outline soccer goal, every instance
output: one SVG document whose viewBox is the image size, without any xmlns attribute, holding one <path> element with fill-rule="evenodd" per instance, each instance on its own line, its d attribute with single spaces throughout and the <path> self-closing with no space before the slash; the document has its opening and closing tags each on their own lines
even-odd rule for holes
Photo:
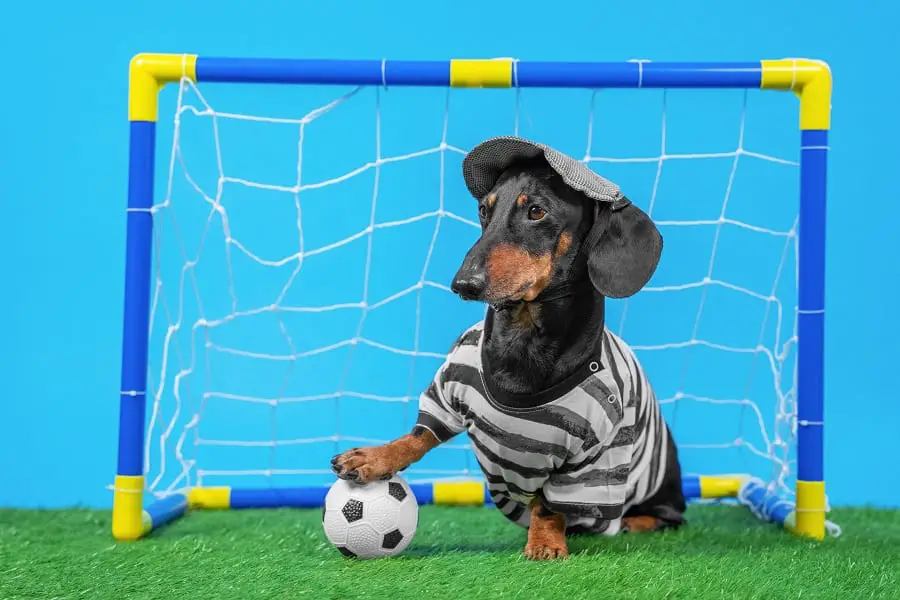
<svg viewBox="0 0 900 600">
<path fill-rule="evenodd" d="M 484 306 L 460 301 L 447 286 L 478 231 L 476 205 L 462 182 L 461 161 L 467 149 L 492 136 L 518 134 L 584 160 L 654 218 L 666 242 L 659 268 L 648 286 L 630 299 L 607 303 L 607 325 L 635 349 L 652 381 L 680 450 L 686 495 L 693 500 L 742 502 L 761 518 L 817 540 L 840 529 L 826 520 L 823 456 L 823 361 L 826 183 L 831 76 L 826 63 L 800 58 L 739 63 L 595 62 L 536 62 L 507 59 L 426 61 L 204 58 L 191 55 L 141 54 L 130 64 L 127 235 L 118 463 L 113 492 L 113 537 L 134 540 L 193 509 L 321 506 L 332 477 L 329 457 L 350 447 L 383 442 L 409 431 L 416 418 L 418 398 L 459 333 L 484 316 Z M 465 434 L 404 471 L 420 503 L 483 504 L 491 501 Z"/>
</svg>

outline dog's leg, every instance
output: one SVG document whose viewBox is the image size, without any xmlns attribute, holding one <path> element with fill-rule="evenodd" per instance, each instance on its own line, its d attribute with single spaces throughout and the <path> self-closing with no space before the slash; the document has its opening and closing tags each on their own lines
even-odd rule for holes
<svg viewBox="0 0 900 600">
<path fill-rule="evenodd" d="M 634 532 L 634 533 L 655 531 L 666 528 L 667 524 L 662 520 L 652 516 L 642 515 L 640 516 L 627 516 L 622 519 L 623 525 L 622 530 L 628 532 Z"/>
<path fill-rule="evenodd" d="M 528 532 L 528 540 L 523 554 L 530 560 L 543 560 L 568 557 L 568 553 L 565 535 L 565 520 L 564 516 L 551 512 L 539 500 L 535 500 L 531 506 L 530 526 Z"/>
<path fill-rule="evenodd" d="M 387 479 L 421 458 L 440 443 L 431 431 L 417 425 L 412 432 L 381 446 L 354 448 L 334 457 L 331 462 L 333 471 L 341 478 L 361 483 L 366 483 L 380 479 Z"/>
</svg>

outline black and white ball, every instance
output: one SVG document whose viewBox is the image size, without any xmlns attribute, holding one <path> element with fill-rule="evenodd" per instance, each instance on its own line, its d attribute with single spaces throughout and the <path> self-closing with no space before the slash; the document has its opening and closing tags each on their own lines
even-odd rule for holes
<svg viewBox="0 0 900 600">
<path fill-rule="evenodd" d="M 386 481 L 379 481 L 361 485 L 344 480 L 337 480 L 327 493 L 323 513 L 323 528 L 328 539 L 345 556 L 365 559 L 397 555 L 406 548 L 414 536 L 418 520 L 418 504 L 408 484 L 400 477 L 396 475 Z"/>
</svg>

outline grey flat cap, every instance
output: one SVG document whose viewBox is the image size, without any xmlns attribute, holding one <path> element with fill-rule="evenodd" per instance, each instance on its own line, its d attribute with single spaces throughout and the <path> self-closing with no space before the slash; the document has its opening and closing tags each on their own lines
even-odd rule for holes
<svg viewBox="0 0 900 600">
<path fill-rule="evenodd" d="M 616 184 L 598 175 L 585 164 L 547 146 L 521 138 L 509 136 L 502 136 L 487 140 L 474 147 L 463 159 L 463 175 L 469 191 L 476 199 L 480 199 L 490 192 L 503 172 L 518 161 L 530 159 L 543 155 L 550 167 L 556 171 L 567 185 L 598 201 L 612 204 L 613 209 L 622 208 L 630 203 Z"/>
</svg>

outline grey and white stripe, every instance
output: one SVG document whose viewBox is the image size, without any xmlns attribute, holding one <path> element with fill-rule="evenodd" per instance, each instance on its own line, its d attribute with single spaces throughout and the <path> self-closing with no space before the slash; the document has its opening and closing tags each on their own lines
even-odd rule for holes
<svg viewBox="0 0 900 600">
<path fill-rule="evenodd" d="M 566 515 L 568 527 L 611 535 L 621 531 L 621 518 L 631 505 L 642 503 L 659 489 L 666 473 L 668 433 L 649 381 L 631 349 L 612 332 L 604 330 L 599 361 L 601 368 L 588 374 L 580 383 L 539 405 L 528 407 L 510 406 L 491 396 L 484 385 L 481 351 L 484 324 L 479 322 L 461 335 L 427 389 L 420 395 L 418 424 L 430 430 L 443 442 L 466 430 L 496 506 L 512 521 L 528 527 L 530 515 L 529 504 L 537 495 L 552 510 Z"/>
</svg>

